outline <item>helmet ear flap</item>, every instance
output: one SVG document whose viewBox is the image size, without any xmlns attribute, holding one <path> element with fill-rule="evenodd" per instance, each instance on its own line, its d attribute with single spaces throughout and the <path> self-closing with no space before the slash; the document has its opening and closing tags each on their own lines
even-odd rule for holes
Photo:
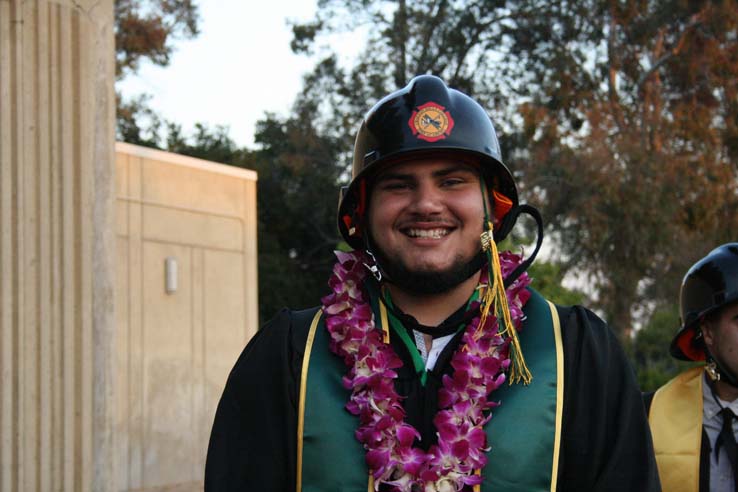
<svg viewBox="0 0 738 492">
<path fill-rule="evenodd" d="M 362 178 L 358 182 L 356 188 L 351 190 L 349 186 L 342 186 L 339 192 L 339 211 L 342 203 L 347 205 L 345 207 L 346 213 L 340 216 L 339 221 L 339 227 L 343 231 L 350 237 L 360 238 L 363 233 L 367 203 L 367 190 L 366 179 Z"/>
<path fill-rule="evenodd" d="M 517 218 L 517 213 L 513 219 L 511 212 L 515 206 L 511 199 L 494 189 L 493 189 L 491 194 L 494 201 L 493 206 L 495 220 L 499 221 L 494 234 L 496 242 L 499 242 L 507 236 L 514 225 Z"/>
<path fill-rule="evenodd" d="M 343 226 L 347 232 L 349 236 L 353 236 L 356 231 L 354 224 L 354 220 L 352 216 L 348 214 L 344 214 L 339 217 L 339 226 Z M 349 193 L 349 186 L 341 186 L 339 193 L 339 206 L 346 198 Z"/>
</svg>

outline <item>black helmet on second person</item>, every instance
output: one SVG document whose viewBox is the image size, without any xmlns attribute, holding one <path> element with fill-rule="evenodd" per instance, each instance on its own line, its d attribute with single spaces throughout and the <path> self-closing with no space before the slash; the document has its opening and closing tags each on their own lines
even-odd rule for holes
<svg viewBox="0 0 738 492">
<path fill-rule="evenodd" d="M 690 268 L 683 279 L 680 292 L 680 316 L 682 325 L 670 345 L 670 352 L 676 359 L 697 361 L 705 360 L 706 352 L 699 327 L 704 318 L 724 306 L 738 300 L 738 243 L 734 242 L 721 245 L 714 249 Z"/>
<path fill-rule="evenodd" d="M 498 222 L 495 228 L 495 239 L 500 242 L 513 226 L 502 219 L 507 212 L 518 205 L 517 189 L 512 174 L 502 161 L 499 143 L 491 119 L 480 105 L 466 94 L 448 87 L 440 78 L 430 75 L 414 77 L 407 86 L 381 99 L 366 115 L 361 124 L 355 141 L 351 182 L 341 193 L 338 214 L 338 224 L 340 232 L 349 245 L 356 249 L 365 248 L 364 224 L 367 201 L 367 182 L 384 164 L 411 155 L 430 151 L 437 152 L 463 153 L 475 159 L 479 164 L 488 187 L 493 190 L 495 215 Z"/>
</svg>

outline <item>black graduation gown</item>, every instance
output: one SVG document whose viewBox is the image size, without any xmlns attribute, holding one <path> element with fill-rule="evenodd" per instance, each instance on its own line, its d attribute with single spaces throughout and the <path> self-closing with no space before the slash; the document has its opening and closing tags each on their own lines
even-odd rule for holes
<svg viewBox="0 0 738 492">
<path fill-rule="evenodd" d="M 557 307 L 561 322 L 564 353 L 564 405 L 557 491 L 578 492 L 658 492 L 660 488 L 649 428 L 640 391 L 633 371 L 613 333 L 602 320 L 589 310 L 579 307 Z M 294 491 L 295 484 L 297 416 L 300 375 L 307 331 L 314 310 L 299 312 L 283 310 L 260 330 L 245 348 L 231 372 L 217 410 L 210 439 L 205 474 L 205 491 L 210 492 L 264 490 L 277 491 Z M 426 446 L 435 441 L 435 432 L 432 421 L 437 409 L 437 396 L 442 374 L 452 371 L 449 362 L 460 340 L 460 333 L 445 348 L 424 387 L 414 373 L 409 353 L 398 337 L 391 337 L 393 347 L 405 364 L 398 371 L 396 389 L 403 397 L 408 421 L 419 430 Z"/>
</svg>

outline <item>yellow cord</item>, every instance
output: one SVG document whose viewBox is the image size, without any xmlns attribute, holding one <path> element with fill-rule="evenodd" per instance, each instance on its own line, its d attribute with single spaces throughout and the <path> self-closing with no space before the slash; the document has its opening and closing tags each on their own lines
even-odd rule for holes
<svg viewBox="0 0 738 492">
<path fill-rule="evenodd" d="M 511 385 L 522 380 L 523 384 L 527 385 L 533 380 L 529 369 L 526 365 L 516 330 L 512 322 L 500 264 L 499 255 L 496 244 L 492 236 L 493 225 L 488 222 L 488 230 L 481 235 L 482 247 L 487 254 L 489 263 L 490 276 L 487 287 L 482 298 L 480 321 L 477 329 L 480 334 L 490 312 L 498 318 L 498 334 L 504 337 L 509 336 L 511 340 L 511 352 L 510 357 L 511 361 L 509 381 Z"/>
</svg>

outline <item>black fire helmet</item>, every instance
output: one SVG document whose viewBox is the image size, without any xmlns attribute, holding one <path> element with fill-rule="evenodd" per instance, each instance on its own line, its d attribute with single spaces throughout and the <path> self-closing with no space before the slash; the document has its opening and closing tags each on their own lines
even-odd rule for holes
<svg viewBox="0 0 738 492">
<path fill-rule="evenodd" d="M 714 249 L 690 268 L 683 279 L 680 291 L 680 310 L 681 326 L 672 341 L 670 347 L 670 352 L 676 359 L 699 361 L 705 359 L 705 349 L 703 343 L 700 339 L 699 324 L 704 317 L 726 305 L 738 300 L 738 242 L 724 244 Z"/>
<path fill-rule="evenodd" d="M 421 75 L 412 79 L 407 86 L 388 95 L 373 106 L 362 121 L 355 140 L 351 183 L 341 191 L 338 212 L 338 227 L 343 237 L 352 248 L 362 250 L 365 246 L 363 231 L 367 199 L 367 181 L 385 164 L 394 160 L 430 152 L 435 156 L 439 152 L 464 154 L 478 162 L 495 203 L 495 216 L 498 220 L 495 229 L 495 239 L 498 243 L 507 235 L 514 224 L 517 215 L 506 213 L 518 207 L 518 194 L 513 175 L 503 163 L 499 143 L 492 121 L 484 109 L 468 95 L 447 86 L 440 78 L 430 75 Z"/>
</svg>

